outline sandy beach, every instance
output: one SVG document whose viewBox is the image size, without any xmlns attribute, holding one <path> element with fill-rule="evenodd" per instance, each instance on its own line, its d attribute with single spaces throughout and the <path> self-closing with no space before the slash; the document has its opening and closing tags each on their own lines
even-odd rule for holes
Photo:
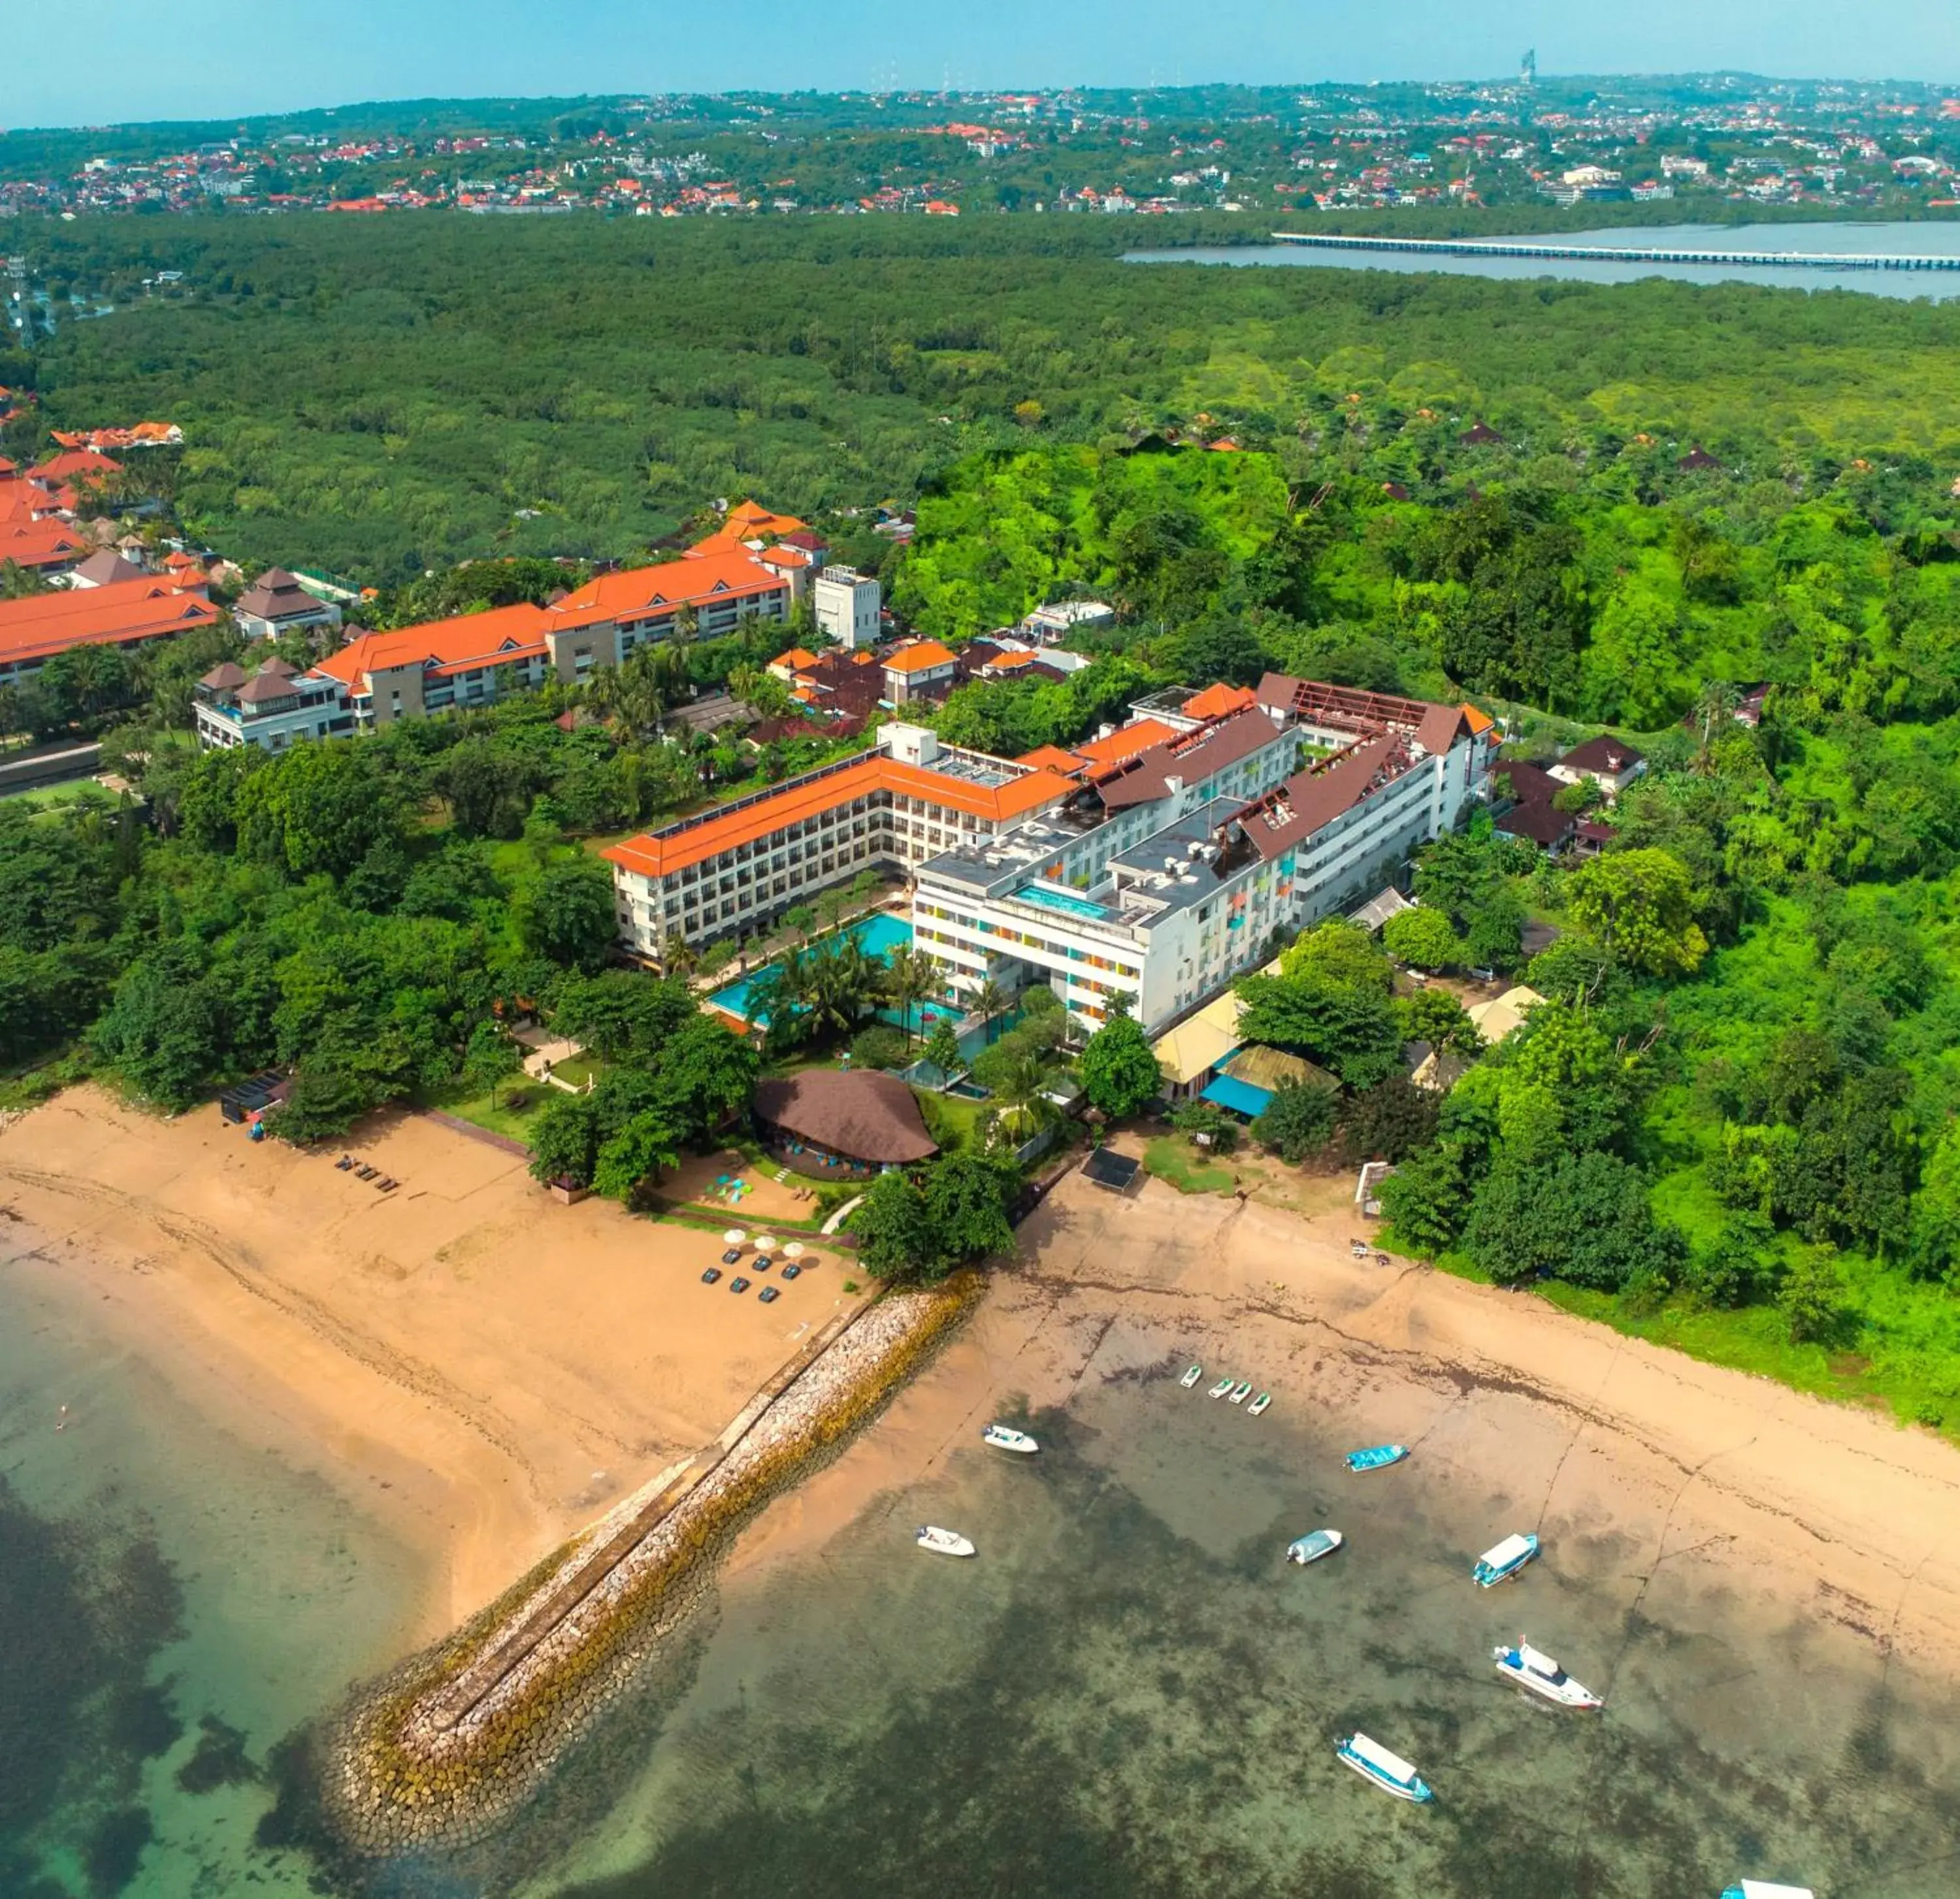
<svg viewBox="0 0 1960 1899">
<path fill-rule="evenodd" d="M 0 1131 L 0 1269 L 41 1296 L 88 1302 L 91 1324 L 110 1327 L 188 1399 L 234 1433 L 325 1477 L 419 1551 L 431 1575 L 423 1636 L 438 1634 L 482 1604 L 609 1502 L 712 1439 L 796 1343 L 844 1301 L 835 1255 L 816 1248 L 819 1266 L 768 1307 L 699 1282 L 721 1247 L 717 1234 L 629 1217 L 610 1202 L 559 1206 L 530 1181 L 517 1156 L 425 1117 L 391 1114 L 366 1129 L 355 1151 L 401 1184 L 387 1196 L 334 1165 L 342 1150 L 310 1152 L 248 1139 L 211 1107 L 167 1121 L 137 1114 L 93 1086 L 73 1090 Z M 742 1209 L 748 1227 L 772 1209 L 758 1198 Z"/>
<path fill-rule="evenodd" d="M 1062 1406 L 1099 1384 L 1204 1363 L 1208 1378 L 1230 1370 L 1274 1392 L 1276 1413 L 1311 1407 L 1355 1445 L 1402 1441 L 1468 1501 L 1468 1521 L 1543 1531 L 1558 1562 L 1614 1583 L 1630 1610 L 1682 1589 L 1722 1597 L 1773 1627 L 1818 1617 L 1896 1662 L 1960 1674 L 1960 1455 L 1932 1435 L 1621 1337 L 1526 1296 L 1478 1286 L 1399 1261 L 1385 1269 L 1350 1257 L 1348 1239 L 1367 1230 L 1349 1209 L 1346 1183 L 1324 1183 L 1318 1212 L 1297 1214 L 1222 1197 L 1185 1197 L 1154 1180 L 1114 1197 L 1077 1176 L 1068 1178 L 1023 1229 L 1021 1270 L 1000 1278 L 984 1308 L 943 1356 L 840 1461 L 773 1505 L 736 1555 L 741 1566 L 785 1560 L 832 1537 L 880 1493 L 931 1480 L 934 1467 L 1003 1410 Z M 1171 1384 L 1166 1399 L 1204 1404 Z"/>
<path fill-rule="evenodd" d="M 324 1474 L 412 1540 L 432 1566 L 428 1633 L 472 1611 L 608 1503 L 713 1438 L 810 1327 L 837 1309 L 847 1269 L 832 1255 L 769 1308 L 698 1283 L 717 1236 L 630 1218 L 603 1201 L 560 1208 L 534 1188 L 514 1157 L 422 1118 L 389 1117 L 359 1149 L 403 1184 L 385 1200 L 317 1155 L 247 1142 L 210 1110 L 161 1123 L 80 1088 L 0 1133 L 0 1270 L 79 1297 L 228 1428 Z M 1227 1197 L 1185 1197 L 1153 1180 L 1115 1197 L 1071 1175 L 1022 1230 L 1020 1257 L 947 1352 L 841 1459 L 770 1506 L 732 1559 L 744 1569 L 818 1547 L 882 1493 L 918 1482 L 1001 1410 L 1062 1405 L 1084 1389 L 1195 1360 L 1271 1388 L 1279 1413 L 1311 1407 L 1357 1444 L 1400 1440 L 1513 1528 L 1537 1528 L 1629 1592 L 1691 1583 L 1783 1617 L 1821 1614 L 1887 1653 L 1960 1671 L 1960 1456 L 1934 1436 L 1620 1337 L 1525 1296 L 1476 1286 L 1398 1261 L 1385 1268 L 1349 1257 L 1357 1222 L 1341 1182 L 1294 1184 L 1292 1211 Z"/>
</svg>

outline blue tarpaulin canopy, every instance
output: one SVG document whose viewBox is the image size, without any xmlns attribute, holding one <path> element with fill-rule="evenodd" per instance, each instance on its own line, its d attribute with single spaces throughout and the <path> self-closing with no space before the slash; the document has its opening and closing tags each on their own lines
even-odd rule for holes
<svg viewBox="0 0 1960 1899">
<path fill-rule="evenodd" d="M 1254 1120 L 1262 1114 L 1273 1098 L 1271 1091 L 1246 1083 L 1226 1074 L 1217 1076 L 1201 1091 L 1203 1098 L 1230 1111 Z"/>
</svg>

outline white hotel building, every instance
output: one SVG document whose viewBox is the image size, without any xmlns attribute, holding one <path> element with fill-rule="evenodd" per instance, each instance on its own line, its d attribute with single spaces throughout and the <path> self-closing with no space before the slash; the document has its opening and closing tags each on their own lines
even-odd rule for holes
<svg viewBox="0 0 1960 1899">
<path fill-rule="evenodd" d="M 612 849 L 622 941 L 638 955 L 657 957 L 676 934 L 695 941 L 757 927 L 815 891 L 869 868 L 900 868 L 912 877 L 914 942 L 940 967 L 954 1001 L 991 980 L 1012 993 L 1045 982 L 1091 1028 L 1118 992 L 1153 1034 L 1266 957 L 1274 932 L 1293 932 L 1376 887 L 1420 843 L 1449 829 L 1485 785 L 1497 734 L 1481 713 L 1268 675 L 1257 691 L 1226 687 L 1154 695 L 1128 724 L 1071 750 L 1049 747 L 1011 761 L 944 748 L 923 728 L 886 725 L 878 750 Z"/>
</svg>

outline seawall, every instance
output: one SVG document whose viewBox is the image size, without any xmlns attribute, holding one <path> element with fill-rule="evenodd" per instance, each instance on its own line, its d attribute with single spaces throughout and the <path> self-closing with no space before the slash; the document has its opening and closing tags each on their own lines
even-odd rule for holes
<svg viewBox="0 0 1960 1899">
<path fill-rule="evenodd" d="M 768 1380 L 711 1445 L 624 1500 L 441 1645 L 416 1657 L 356 1700 L 329 1738 L 323 1806 L 340 1844 L 364 1857 L 481 1841 L 538 1786 L 609 1698 L 682 1623 L 707 1588 L 715 1560 L 744 1521 L 873 1414 L 977 1299 L 982 1282 L 969 1274 L 931 1291 L 896 1293 L 825 1328 Z"/>
</svg>

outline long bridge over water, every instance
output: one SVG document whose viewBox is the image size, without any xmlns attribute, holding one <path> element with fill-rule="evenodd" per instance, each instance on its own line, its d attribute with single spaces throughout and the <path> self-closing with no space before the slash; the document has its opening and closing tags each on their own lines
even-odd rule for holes
<svg viewBox="0 0 1960 1899">
<path fill-rule="evenodd" d="M 1471 257 L 1501 256 L 1530 259 L 1847 270 L 1960 271 L 1960 256 L 1759 250 L 1705 250 L 1651 246 L 1622 247 L 1524 239 L 1427 239 L 1274 231 L 1275 241 L 1304 247 L 1369 252 Z"/>
</svg>

